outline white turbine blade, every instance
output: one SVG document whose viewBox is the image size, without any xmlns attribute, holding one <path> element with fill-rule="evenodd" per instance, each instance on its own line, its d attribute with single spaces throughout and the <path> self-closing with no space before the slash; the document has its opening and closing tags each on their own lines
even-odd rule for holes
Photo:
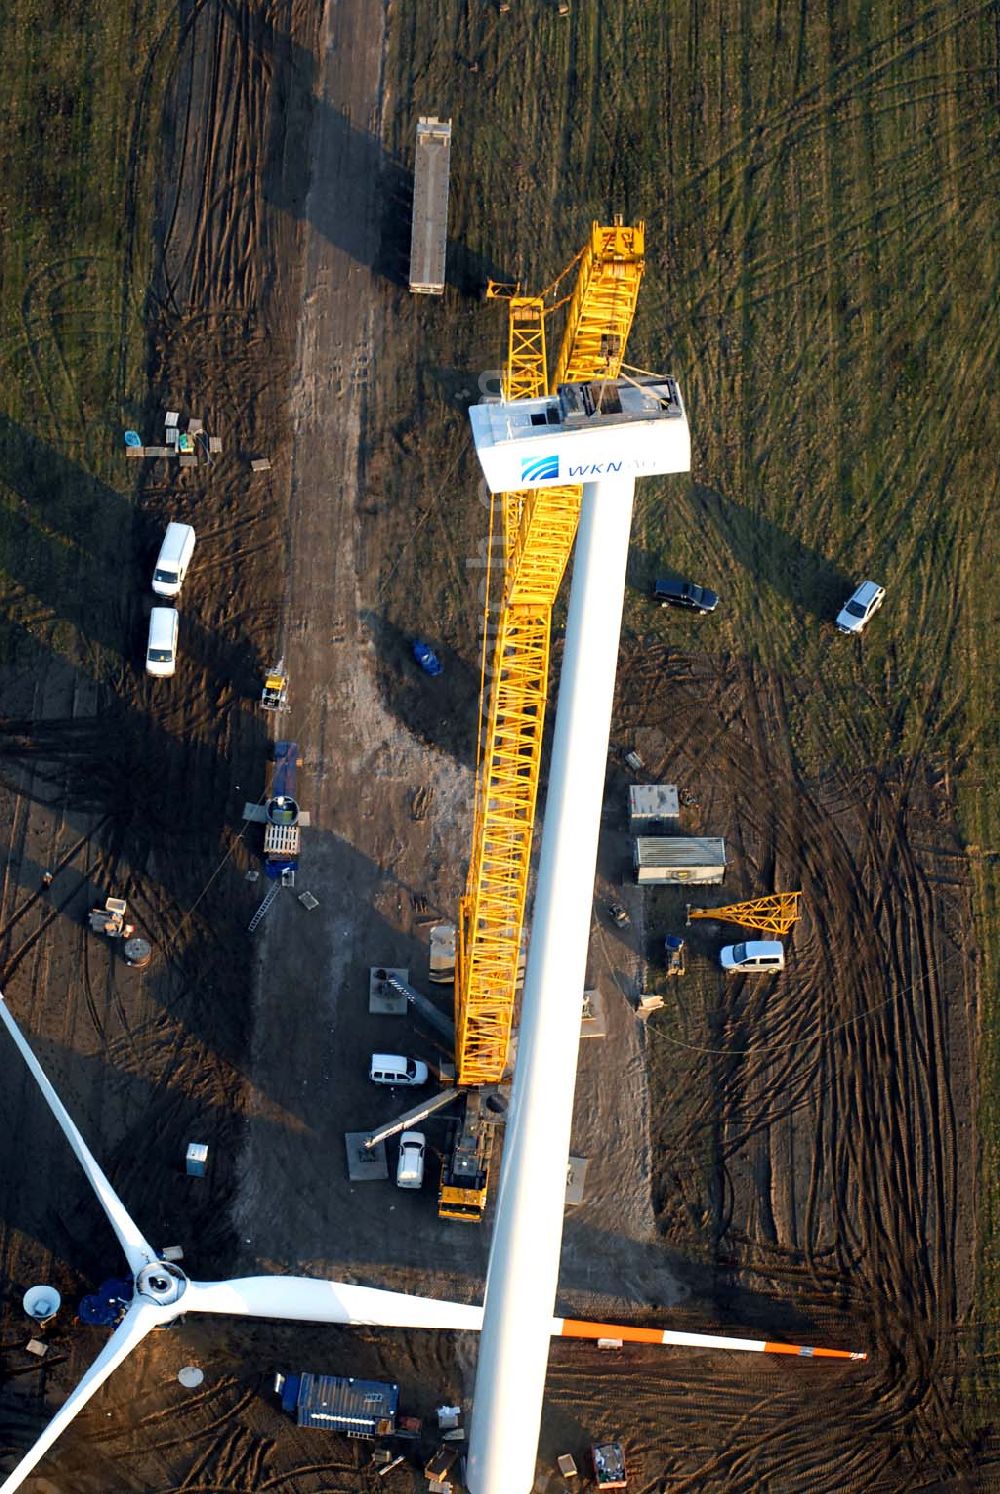
<svg viewBox="0 0 1000 1494">
<path fill-rule="evenodd" d="M 0 1494 L 13 1494 L 62 1433 L 104 1382 L 146 1335 L 164 1320 L 164 1311 L 135 1300 L 102 1351 L 60 1409 L 48 1424 L 34 1445 L 0 1487 Z"/>
<path fill-rule="evenodd" d="M 309 1278 L 282 1276 L 260 1276 L 213 1283 L 189 1282 L 183 1297 L 183 1311 L 252 1316 L 284 1320 L 410 1328 L 478 1331 L 482 1325 L 483 1307 L 432 1299 L 408 1294 Z"/>
<path fill-rule="evenodd" d="M 4 996 L 0 992 L 0 1016 L 21 1053 L 43 1096 L 87 1175 L 92 1187 L 118 1238 L 134 1275 L 156 1258 L 156 1254 L 132 1220 L 84 1141 L 82 1136 L 44 1072 L 9 1010 Z"/>
</svg>

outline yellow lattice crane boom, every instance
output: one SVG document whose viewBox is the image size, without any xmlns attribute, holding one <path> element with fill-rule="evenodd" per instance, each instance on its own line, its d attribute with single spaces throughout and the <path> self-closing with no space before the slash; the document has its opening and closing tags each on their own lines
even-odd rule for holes
<svg viewBox="0 0 1000 1494">
<path fill-rule="evenodd" d="M 580 485 L 502 494 L 504 576 L 477 784 L 472 852 L 465 894 L 461 902 L 456 956 L 457 1060 L 460 1085 L 495 1084 L 503 1075 L 513 1015 L 538 785 L 548 677 L 551 612 L 575 538 L 582 497 Z M 593 225 L 588 243 L 573 262 L 578 268 L 553 382 L 618 377 L 644 268 L 644 224 L 624 227 L 618 217 L 611 226 Z M 520 296 L 518 287 L 493 287 L 488 293 L 508 299 L 508 356 L 502 379 L 505 398 L 535 398 L 550 392 L 546 367 L 545 298 Z"/>
<path fill-rule="evenodd" d="M 699 908 L 688 905 L 687 914 L 688 923 L 697 919 L 724 922 L 780 937 L 786 935 L 800 915 L 801 892 L 773 894 L 757 899 L 715 908 Z"/>
<path fill-rule="evenodd" d="M 615 380 L 619 375 L 633 318 L 644 261 L 644 222 L 625 227 L 618 216 L 609 228 L 593 223 L 590 239 L 579 257 L 580 266 L 576 285 L 570 300 L 565 329 L 551 385 L 554 391 L 560 384 L 604 377 Z"/>
</svg>

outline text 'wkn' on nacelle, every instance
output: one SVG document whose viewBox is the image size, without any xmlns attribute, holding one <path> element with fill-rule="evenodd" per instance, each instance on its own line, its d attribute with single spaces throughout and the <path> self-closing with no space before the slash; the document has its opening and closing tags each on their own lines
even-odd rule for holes
<svg viewBox="0 0 1000 1494">
<path fill-rule="evenodd" d="M 595 482 L 608 478 L 649 476 L 690 471 L 690 432 L 680 391 L 673 377 L 562 384 L 554 396 L 511 402 L 491 401 L 473 406 L 469 411 L 477 453 L 490 491 L 499 492 Z"/>
</svg>

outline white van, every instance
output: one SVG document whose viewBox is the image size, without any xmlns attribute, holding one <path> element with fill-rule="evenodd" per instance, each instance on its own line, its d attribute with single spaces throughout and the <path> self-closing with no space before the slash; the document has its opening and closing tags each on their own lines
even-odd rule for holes
<svg viewBox="0 0 1000 1494">
<path fill-rule="evenodd" d="M 179 614 L 175 608 L 155 607 L 151 609 L 146 660 L 146 672 L 157 677 L 170 677 L 175 673 L 179 622 Z"/>
<path fill-rule="evenodd" d="M 728 973 L 748 973 L 778 971 L 784 970 L 785 960 L 783 945 L 780 941 L 745 941 L 740 943 L 724 947 L 720 952 L 720 962 L 722 969 Z"/>
<path fill-rule="evenodd" d="M 429 1076 L 428 1066 L 425 1062 L 399 1055 L 376 1053 L 371 1058 L 369 1077 L 373 1083 L 397 1086 L 418 1086 L 427 1083 Z"/>
<path fill-rule="evenodd" d="M 400 1141 L 396 1180 L 398 1187 L 418 1189 L 423 1183 L 426 1142 L 425 1133 L 407 1130 L 403 1132 Z"/>
<path fill-rule="evenodd" d="M 190 564 L 195 546 L 195 532 L 191 525 L 171 521 L 167 526 L 153 573 L 152 588 L 157 594 L 166 598 L 174 598 L 179 594 Z"/>
</svg>

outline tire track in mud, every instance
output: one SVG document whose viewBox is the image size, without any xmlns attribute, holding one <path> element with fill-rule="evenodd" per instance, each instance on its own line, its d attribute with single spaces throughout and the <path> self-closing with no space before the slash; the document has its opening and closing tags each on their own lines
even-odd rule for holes
<svg viewBox="0 0 1000 1494">
<path fill-rule="evenodd" d="M 150 128 L 155 83 L 170 39 L 176 35 L 179 49 L 194 28 L 206 0 L 179 0 L 167 17 L 160 31 L 149 46 L 148 57 L 139 88 L 131 125 L 124 189 L 123 216 L 124 229 L 119 344 L 118 389 L 119 406 L 124 407 L 127 387 L 129 337 L 128 325 L 131 314 L 135 256 L 139 224 L 138 201 L 147 132 Z M 179 29 L 177 20 L 184 17 Z"/>
<path fill-rule="evenodd" d="M 888 1489 L 928 1468 L 959 1478 L 974 1466 L 973 1452 L 953 1430 L 965 1323 L 970 1305 L 967 1251 L 972 1157 L 959 1155 L 959 1135 L 970 1122 L 967 1087 L 971 1036 L 965 1025 L 967 888 L 932 881 L 954 833 L 925 802 L 926 751 L 933 741 L 949 655 L 945 647 L 940 668 L 922 691 L 923 728 L 908 759 L 893 757 L 894 731 L 877 768 L 803 781 L 792 752 L 784 684 L 744 660 L 726 660 L 713 682 L 703 661 L 693 661 L 693 684 L 682 660 L 644 655 L 623 661 L 621 695 L 629 735 L 683 718 L 662 768 L 669 780 L 697 785 L 703 821 L 725 836 L 752 877 L 732 897 L 793 885 L 805 892 L 805 914 L 793 934 L 790 970 L 764 994 L 749 981 L 708 977 L 701 1030 L 688 1012 L 688 1097 L 662 1136 L 670 1157 L 661 1218 L 669 1243 L 702 1240 L 715 1260 L 714 1281 L 735 1304 L 755 1289 L 810 1313 L 813 1341 L 867 1340 L 872 1358 L 857 1382 L 839 1380 L 827 1415 L 867 1445 L 866 1456 L 847 1454 L 847 1487 L 867 1487 L 868 1458 L 876 1456 Z M 740 1489 L 795 1478 L 787 1487 L 844 1488 L 845 1458 L 817 1428 L 815 1409 L 785 1393 L 773 1428 L 741 1423 L 731 1402 L 726 1413 L 725 1477 Z M 693 1487 L 709 1487 L 720 1466 L 718 1455 L 703 1466 L 688 1462 Z M 655 1018 L 647 1042 L 658 1044 Z"/>
<path fill-rule="evenodd" d="M 275 35 L 267 7 L 197 7 L 179 40 L 174 67 L 186 70 L 184 120 L 180 133 L 174 200 L 166 216 L 162 269 L 167 296 L 176 313 L 185 318 L 192 309 L 213 306 L 250 312 L 258 305 L 268 250 L 263 246 L 262 151 L 267 142 L 272 96 L 273 66 L 267 50 Z M 181 196 L 196 191 L 199 211 L 180 215 Z M 197 124 L 191 116 L 195 98 L 199 109 Z"/>
</svg>

